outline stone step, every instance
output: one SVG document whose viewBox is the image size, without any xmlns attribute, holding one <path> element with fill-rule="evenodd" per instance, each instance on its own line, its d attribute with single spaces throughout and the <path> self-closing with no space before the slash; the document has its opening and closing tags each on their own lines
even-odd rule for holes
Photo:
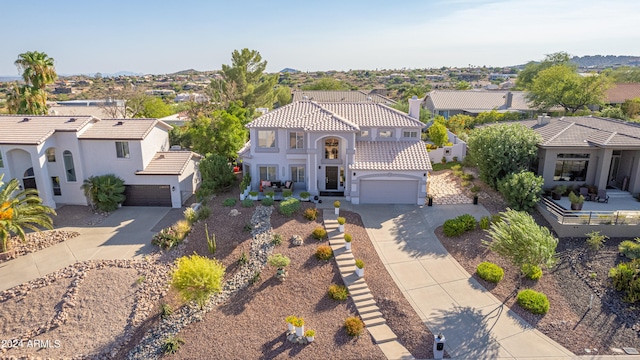
<svg viewBox="0 0 640 360">
<path fill-rule="evenodd" d="M 344 260 L 353 261 L 355 264 L 355 260 L 352 254 L 350 253 L 343 253 L 335 256 L 337 262 L 338 261 L 346 261 Z"/>
<path fill-rule="evenodd" d="M 366 293 L 359 295 L 352 296 L 353 301 L 357 303 L 363 301 L 367 300 L 371 300 L 373 299 L 373 295 L 369 292 L 367 293 Z"/>
<path fill-rule="evenodd" d="M 341 273 L 342 274 L 347 276 L 352 273 L 355 273 L 355 269 L 356 269 L 355 265 L 341 265 L 339 264 L 338 266 Z"/>
<path fill-rule="evenodd" d="M 386 320 L 384 318 L 380 317 L 371 319 L 364 320 L 363 318 L 363 321 L 366 327 L 372 327 L 374 326 L 386 324 Z"/>
<path fill-rule="evenodd" d="M 383 316 L 383 315 L 380 311 L 376 310 L 377 311 L 372 311 L 365 313 L 360 313 L 360 316 L 363 321 L 365 320 L 369 320 L 377 318 L 382 318 Z"/>
<path fill-rule="evenodd" d="M 344 250 L 344 246 L 340 245 L 330 244 L 330 246 L 334 252 L 334 255 L 337 252 L 343 252 Z"/>
<path fill-rule="evenodd" d="M 392 342 L 383 343 L 378 345 L 380 349 L 381 349 L 388 359 L 396 359 L 411 360 L 415 360 L 412 354 L 403 346 L 397 341 L 390 341 Z"/>
<path fill-rule="evenodd" d="M 376 310 L 379 310 L 379 308 L 377 308 L 377 305 L 374 299 L 368 299 L 366 300 L 354 301 L 355 304 L 358 311 L 360 311 L 361 308 L 365 308 L 372 305 L 376 307 Z"/>
<path fill-rule="evenodd" d="M 367 288 L 363 288 L 361 289 L 349 290 L 350 295 L 355 296 L 369 294 L 371 293 L 369 289 Z"/>
<path fill-rule="evenodd" d="M 370 313 L 374 313 L 379 312 L 380 309 L 377 306 L 374 301 L 372 305 L 361 306 L 357 306 L 357 310 L 361 317 L 362 316 Z"/>
<path fill-rule="evenodd" d="M 344 248 L 344 241 L 340 239 L 341 240 L 331 240 L 330 238 L 329 243 L 330 245 L 343 246 Z"/>
<path fill-rule="evenodd" d="M 388 325 L 384 324 L 368 327 L 367 328 L 373 339 L 376 344 L 384 343 L 393 341 L 397 340 L 397 337 L 389 327 Z"/>
</svg>

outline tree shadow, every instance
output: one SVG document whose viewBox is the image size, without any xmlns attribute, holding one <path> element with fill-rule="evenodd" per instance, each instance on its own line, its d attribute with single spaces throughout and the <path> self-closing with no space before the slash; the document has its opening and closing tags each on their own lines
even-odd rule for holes
<svg viewBox="0 0 640 360">
<path fill-rule="evenodd" d="M 315 311 L 320 312 L 328 311 L 332 310 L 337 307 L 349 302 L 349 297 L 344 301 L 332 299 L 328 294 L 328 287 L 326 295 L 321 298 L 318 302 L 315 307 Z M 344 284 L 338 270 L 333 272 L 333 276 L 331 280 L 331 284 L 335 284 L 344 286 Z"/>
<path fill-rule="evenodd" d="M 236 294 L 219 306 L 220 311 L 227 315 L 238 315 L 245 311 L 246 306 L 254 297 L 258 293 L 269 287 L 281 284 L 281 281 L 273 276 L 270 276 L 268 279 L 261 282 L 258 286 L 249 284 L 247 287 L 237 292 Z"/>
</svg>

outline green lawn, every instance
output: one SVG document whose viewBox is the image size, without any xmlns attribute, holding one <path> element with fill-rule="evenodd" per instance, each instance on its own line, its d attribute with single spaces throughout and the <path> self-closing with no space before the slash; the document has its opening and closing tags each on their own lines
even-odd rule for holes
<svg viewBox="0 0 640 360">
<path fill-rule="evenodd" d="M 432 165 L 433 171 L 437 171 L 451 169 L 452 166 L 459 164 L 461 164 L 462 163 L 455 161 L 456 162 L 452 161 L 453 162 L 448 162 L 444 164 L 440 163 L 435 163 Z"/>
</svg>

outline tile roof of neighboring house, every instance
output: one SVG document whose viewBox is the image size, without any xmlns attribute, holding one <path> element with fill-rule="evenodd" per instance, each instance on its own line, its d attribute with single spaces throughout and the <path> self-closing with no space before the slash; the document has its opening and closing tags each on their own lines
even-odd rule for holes
<svg viewBox="0 0 640 360">
<path fill-rule="evenodd" d="M 49 114 L 57 116 L 71 116 L 69 115 L 78 116 L 93 116 L 100 119 L 105 118 L 113 117 L 115 114 L 109 114 L 106 110 L 99 106 L 54 106 L 49 106 Z"/>
<path fill-rule="evenodd" d="M 12 144 L 35 145 L 40 144 L 57 131 L 70 132 L 77 132 L 89 123 L 98 120 L 90 116 L 46 116 L 24 115 L 0 115 L 0 144 Z"/>
<path fill-rule="evenodd" d="M 277 109 L 257 118 L 246 126 L 250 128 L 300 128 L 306 131 L 324 132 L 329 131 L 343 131 L 348 132 L 359 131 L 360 126 L 369 127 L 423 127 L 424 124 L 402 112 L 381 104 L 369 103 L 317 103 L 313 101 L 297 101 Z"/>
<path fill-rule="evenodd" d="M 489 91 L 467 90 L 433 90 L 426 95 L 425 100 L 429 99 L 433 102 L 435 110 L 464 110 L 470 112 L 478 112 L 496 110 L 528 111 L 533 110 L 529 105 L 526 99 L 526 92 L 520 91 Z M 509 104 L 509 94 L 511 94 L 511 104 Z"/>
<path fill-rule="evenodd" d="M 181 175 L 184 171 L 192 158 L 201 159 L 200 155 L 190 151 L 165 151 L 163 152 L 157 152 L 154 157 L 145 168 L 144 170 L 136 172 L 136 175 Z"/>
<path fill-rule="evenodd" d="M 306 100 L 320 102 L 351 102 L 374 103 L 395 104 L 395 101 L 384 96 L 359 90 L 360 91 L 339 91 L 317 90 L 312 90 L 308 91 L 293 91 L 293 102 Z"/>
<path fill-rule="evenodd" d="M 154 119 L 106 119 L 98 122 L 82 133 L 79 137 L 81 139 L 98 139 L 121 140 L 141 140 L 145 138 L 156 125 L 167 130 L 172 130 L 171 126 L 161 121 Z"/>
<path fill-rule="evenodd" d="M 540 145 L 551 147 L 635 147 L 640 146 L 640 124 L 632 123 L 614 119 L 595 117 L 565 117 L 561 118 L 551 118 L 548 124 L 539 125 L 537 120 L 526 120 L 519 123 L 531 128 L 542 136 L 544 142 Z"/>
<path fill-rule="evenodd" d="M 378 170 L 387 171 L 407 170 L 428 171 L 432 169 L 431 162 L 425 144 L 421 141 L 402 142 L 388 141 L 381 141 L 377 142 L 373 141 L 363 141 L 361 142 L 356 142 L 356 148 L 355 161 L 349 168 L 353 170 Z"/>
<path fill-rule="evenodd" d="M 250 156 L 250 152 L 251 140 L 248 140 L 238 152 L 239 157 L 248 157 Z"/>
<path fill-rule="evenodd" d="M 606 98 L 605 103 L 612 104 L 619 104 L 623 103 L 627 100 L 636 98 L 640 98 L 640 83 L 625 83 L 623 84 L 616 84 L 611 88 L 606 91 Z"/>
</svg>

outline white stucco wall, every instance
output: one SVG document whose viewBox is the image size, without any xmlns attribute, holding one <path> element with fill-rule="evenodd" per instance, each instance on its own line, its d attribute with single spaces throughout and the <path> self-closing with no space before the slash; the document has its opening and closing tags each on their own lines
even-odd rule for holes
<svg viewBox="0 0 640 360">
<path fill-rule="evenodd" d="M 141 142 L 134 140 L 128 140 L 130 157 L 128 158 L 117 158 L 116 147 L 116 140 L 81 140 L 80 142 L 83 154 L 83 162 L 86 173 L 90 176 L 98 176 L 112 173 L 115 174 L 124 180 L 126 184 L 134 184 L 135 172 L 144 169 Z"/>
<path fill-rule="evenodd" d="M 142 168 L 146 167 L 153 158 L 158 151 L 169 151 L 169 144 L 168 131 L 160 128 L 156 126 L 150 132 L 144 139 L 140 141 L 142 161 Z"/>
</svg>

